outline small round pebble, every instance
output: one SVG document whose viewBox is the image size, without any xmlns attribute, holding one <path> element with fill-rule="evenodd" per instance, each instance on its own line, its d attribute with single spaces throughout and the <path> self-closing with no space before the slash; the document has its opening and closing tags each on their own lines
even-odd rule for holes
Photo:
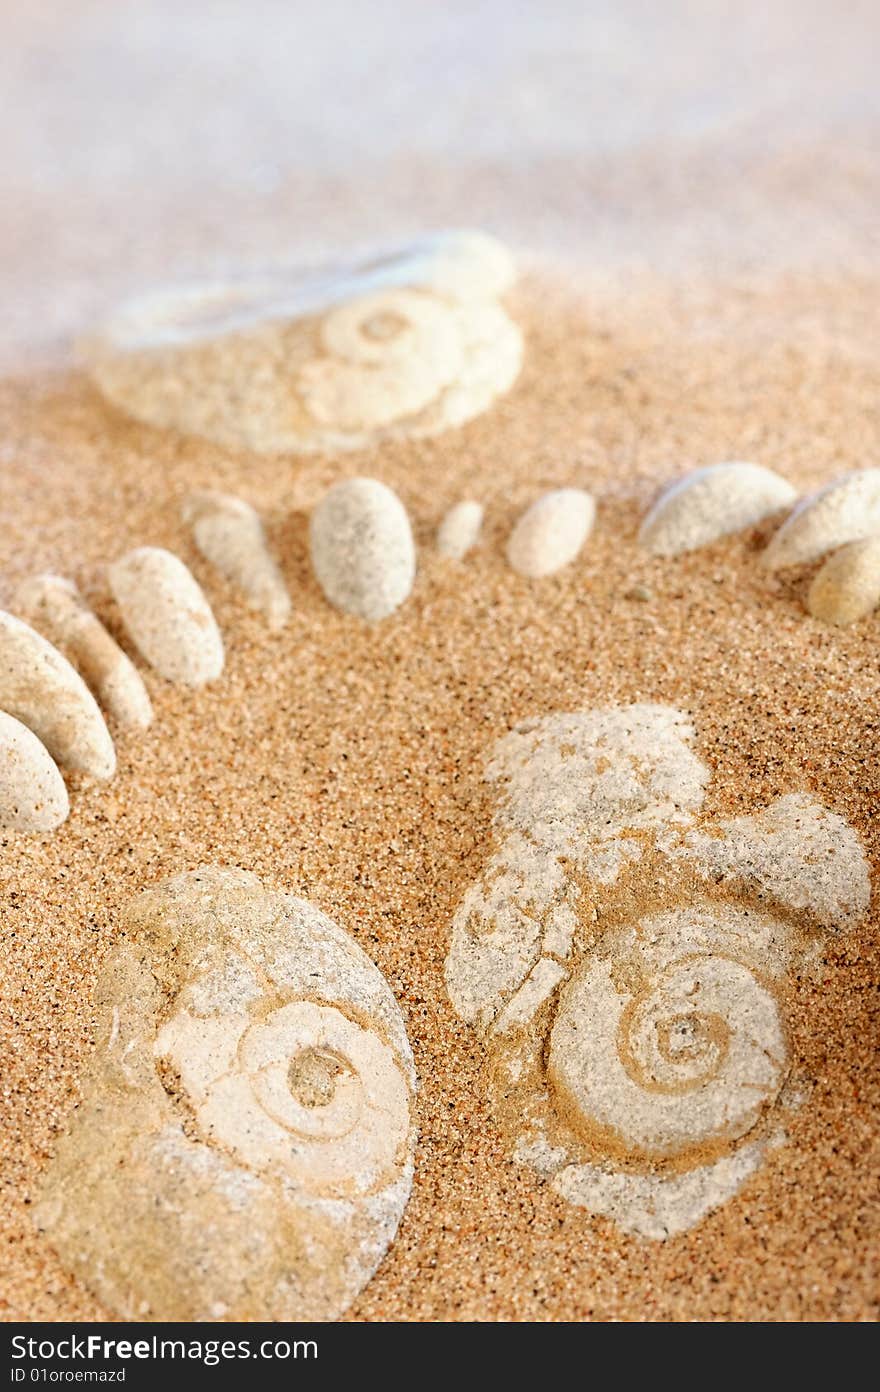
<svg viewBox="0 0 880 1392">
<path fill-rule="evenodd" d="M 66 819 L 69 809 L 68 794 L 59 770 L 43 744 L 27 727 L 4 711 L 0 711 L 0 830 L 10 830 L 31 834 L 37 834 L 53 830 Z"/>
<path fill-rule="evenodd" d="M 870 614 L 880 603 L 880 536 L 852 542 L 829 557 L 815 577 L 809 590 L 807 608 L 813 616 L 827 623 L 840 626 L 849 624 Z"/>
<path fill-rule="evenodd" d="M 372 478 L 354 478 L 334 485 L 315 508 L 310 521 L 310 547 L 313 570 L 328 601 L 343 612 L 374 622 L 388 616 L 404 602 L 411 592 L 415 576 L 416 556 L 410 523 L 402 503 L 392 489 Z"/>
<path fill-rule="evenodd" d="M 535 501 L 519 519 L 508 541 L 507 556 L 510 565 L 517 573 L 530 578 L 540 578 L 557 572 L 576 558 L 592 528 L 595 518 L 595 504 L 591 495 L 580 489 L 567 488 L 548 492 Z"/>
<path fill-rule="evenodd" d="M 109 572 L 110 586 L 132 640 L 147 662 L 169 681 L 193 687 L 199 687 L 219 677 L 224 665 L 223 642 L 211 609 L 198 583 L 183 562 L 169 551 L 154 547 L 141 547 L 128 552 L 111 566 Z"/>
<path fill-rule="evenodd" d="M 437 547 L 440 552 L 451 559 L 460 560 L 473 548 L 479 536 L 484 516 L 484 508 L 479 502 L 466 500 L 456 504 L 447 512 L 440 525 L 437 536 Z"/>
</svg>

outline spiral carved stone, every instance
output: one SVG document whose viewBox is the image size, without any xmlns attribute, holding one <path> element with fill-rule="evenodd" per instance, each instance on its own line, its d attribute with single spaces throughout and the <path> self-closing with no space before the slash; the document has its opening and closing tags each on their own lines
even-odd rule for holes
<svg viewBox="0 0 880 1392">
<path fill-rule="evenodd" d="M 689 1228 L 737 1191 L 778 1135 L 778 1102 L 791 1064 L 786 1022 L 786 982 L 790 968 L 808 964 L 819 934 L 855 921 L 869 907 L 869 871 L 859 839 L 845 821 L 804 794 L 789 794 L 755 814 L 712 825 L 700 815 L 709 774 L 692 749 L 695 732 L 683 714 L 665 706 L 639 705 L 528 721 L 496 745 L 485 776 L 498 788 L 495 848 L 480 879 L 468 889 L 455 916 L 446 970 L 447 987 L 457 1014 L 486 1031 L 499 1116 L 518 1159 L 540 1171 L 564 1197 L 643 1236 L 660 1239 Z"/>
<path fill-rule="evenodd" d="M 95 382 L 109 401 L 143 423 L 206 437 L 223 445 L 267 452 L 356 449 L 384 436 L 430 436 L 477 417 L 512 386 L 520 370 L 523 347 L 521 332 L 499 301 L 515 279 L 514 263 L 504 246 L 476 231 L 438 234 L 358 266 L 333 267 L 304 276 L 281 275 L 158 291 L 128 302 L 80 347 Z"/>
<path fill-rule="evenodd" d="M 137 897 L 124 920 L 128 940 L 112 953 L 101 978 L 102 1033 L 80 1105 L 44 1177 L 35 1219 L 65 1262 L 109 1308 L 124 1318 L 172 1320 L 325 1319 L 339 1317 L 367 1282 L 395 1234 L 412 1182 L 414 1071 L 402 1017 L 383 976 L 348 935 L 306 901 L 264 889 L 248 872 L 207 868 L 173 879 Z"/>
</svg>

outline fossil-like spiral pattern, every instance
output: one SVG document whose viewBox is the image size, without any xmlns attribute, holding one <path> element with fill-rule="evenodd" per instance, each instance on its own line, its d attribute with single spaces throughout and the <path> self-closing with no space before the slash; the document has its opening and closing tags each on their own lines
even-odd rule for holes
<svg viewBox="0 0 880 1392">
<path fill-rule="evenodd" d="M 281 275 L 160 291 L 130 301 L 81 347 L 96 384 L 108 400 L 144 423 L 207 437 L 225 445 L 271 452 L 353 449 L 384 436 L 420 436 L 438 433 L 477 416 L 513 385 L 522 363 L 522 335 L 499 301 L 516 278 L 512 257 L 494 238 L 473 231 L 440 234 L 355 267 L 333 267 L 304 276 Z"/>
<path fill-rule="evenodd" d="M 869 874 L 862 846 L 847 822 L 804 794 L 790 794 L 757 813 L 712 825 L 700 815 L 709 774 L 693 751 L 694 730 L 683 714 L 665 706 L 639 705 L 527 721 L 496 746 L 486 774 L 499 790 L 495 851 L 456 912 L 445 976 L 456 1013 L 486 1031 L 500 1121 L 510 1131 L 514 1154 L 551 1180 L 558 1193 L 631 1231 L 659 1240 L 686 1229 L 737 1191 L 779 1132 L 773 1113 L 791 1064 L 785 1013 L 787 975 L 793 965 L 808 962 L 821 932 L 855 921 L 869 907 Z"/>
<path fill-rule="evenodd" d="M 345 932 L 306 901 L 264 889 L 252 874 L 209 867 L 168 881 L 134 900 L 124 922 L 127 940 L 108 959 L 99 989 L 104 1023 L 83 1099 L 44 1176 L 35 1218 L 64 1261 L 106 1305 L 124 1318 L 289 1320 L 338 1318 L 370 1277 L 394 1235 L 412 1183 L 414 1069 L 402 1017 L 383 976 Z"/>
</svg>

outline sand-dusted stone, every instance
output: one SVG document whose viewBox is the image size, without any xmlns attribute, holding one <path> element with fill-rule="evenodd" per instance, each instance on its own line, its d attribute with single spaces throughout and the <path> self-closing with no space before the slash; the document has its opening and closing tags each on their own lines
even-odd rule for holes
<svg viewBox="0 0 880 1392">
<path fill-rule="evenodd" d="M 873 612 L 880 603 L 880 535 L 849 543 L 827 559 L 813 580 L 807 598 L 808 611 L 815 617 L 827 623 L 842 626 L 856 621 Z"/>
<path fill-rule="evenodd" d="M 5 612 L 0 612 L 0 707 L 31 729 L 58 763 L 101 779 L 112 778 L 116 768 L 115 750 L 103 716 L 92 694 L 79 674 L 65 657 L 41 635 L 21 620 Z"/>
<path fill-rule="evenodd" d="M 694 828 L 681 837 L 667 838 L 662 846 L 669 857 L 691 861 L 717 884 L 742 885 L 763 900 L 779 899 L 794 912 L 805 912 L 826 928 L 851 927 L 863 917 L 869 905 L 868 882 L 860 870 L 863 855 L 859 838 L 844 818 L 825 807 L 808 793 L 784 794 L 759 812 L 720 821 L 716 826 Z"/>
<path fill-rule="evenodd" d="M 869 468 L 844 475 L 802 501 L 771 539 L 761 556 L 762 566 L 773 571 L 814 561 L 849 542 L 880 534 L 880 468 Z"/>
<path fill-rule="evenodd" d="M 129 551 L 110 566 L 108 574 L 110 586 L 131 639 L 142 655 L 163 677 L 175 683 L 199 687 L 217 678 L 222 671 L 224 663 L 223 642 L 209 604 L 196 580 L 182 561 L 172 553 L 161 548 L 145 546 Z"/>
<path fill-rule="evenodd" d="M 313 569 L 326 598 L 339 610 L 372 621 L 385 618 L 403 603 L 411 592 L 415 576 L 416 554 L 408 514 L 396 494 L 382 482 L 367 478 L 355 478 L 335 484 L 315 507 L 310 520 L 310 552 Z"/>
<path fill-rule="evenodd" d="M 592 528 L 595 518 L 595 504 L 591 495 L 581 489 L 566 488 L 547 492 L 535 501 L 520 517 L 508 539 L 507 556 L 510 566 L 521 575 L 531 578 L 540 578 L 557 572 L 576 558 Z"/>
<path fill-rule="evenodd" d="M 192 529 L 195 541 L 202 555 L 242 592 L 251 607 L 263 613 L 272 629 L 277 630 L 285 625 L 291 610 L 291 600 L 282 574 L 268 547 L 261 518 L 254 508 L 242 499 L 229 494 L 213 491 L 201 491 L 186 498 L 183 507 L 183 518 Z"/>
<path fill-rule="evenodd" d="M 461 560 L 476 545 L 483 522 L 484 512 L 484 505 L 472 500 L 464 500 L 451 507 L 442 520 L 437 532 L 437 547 L 442 554 L 452 559 Z"/>
<path fill-rule="evenodd" d="M 645 1237 L 661 1239 L 688 1229 L 735 1193 L 780 1138 L 780 1096 L 792 1060 L 785 1015 L 788 976 L 809 970 L 823 936 L 862 919 L 870 903 L 869 867 L 859 837 L 846 821 L 806 794 L 789 794 L 753 814 L 709 824 L 701 813 L 709 774 L 693 750 L 695 731 L 684 714 L 670 707 L 643 704 L 544 717 L 521 725 L 496 745 L 485 774 L 498 793 L 493 852 L 455 914 L 445 975 L 449 996 L 459 1017 L 482 1028 L 492 1057 L 497 1114 L 516 1158 L 533 1167 L 564 1197 Z"/>
<path fill-rule="evenodd" d="M 34 1218 L 67 1266 L 118 1316 L 159 1321 L 337 1319 L 366 1284 L 393 1238 L 412 1185 L 414 1133 L 410 1110 L 416 1080 L 402 1016 L 385 979 L 347 933 L 304 899 L 265 889 L 251 873 L 207 867 L 165 882 L 135 898 L 124 918 L 125 940 L 107 958 L 99 987 L 100 1033 L 83 1094 L 43 1178 Z"/>
<path fill-rule="evenodd" d="M 383 437 L 431 435 L 459 425 L 482 412 L 511 387 L 521 369 L 523 335 L 498 300 L 516 279 L 512 257 L 500 243 L 482 233 L 449 231 L 375 257 L 357 266 L 333 266 L 307 274 L 287 273 L 161 290 L 129 302 L 81 346 L 94 380 L 108 400 L 142 422 L 204 436 L 225 445 L 272 452 L 352 449 Z"/>
<path fill-rule="evenodd" d="M 53 830 L 66 819 L 69 809 L 67 790 L 56 764 L 40 740 L 19 721 L 0 709 L 0 830 L 36 834 Z"/>
<path fill-rule="evenodd" d="M 587 961 L 562 994 L 550 1038 L 548 1074 L 560 1107 L 578 1118 L 583 1129 L 603 1138 L 607 1133 L 626 1155 L 640 1155 L 649 1160 L 681 1157 L 708 1144 L 733 1141 L 753 1130 L 767 1104 L 776 1099 L 787 1070 L 787 1045 L 776 997 L 747 965 L 724 956 L 718 944 L 748 937 L 754 926 L 749 911 L 728 905 L 714 910 L 674 910 L 642 919 L 638 934 L 629 929 L 610 941 L 608 959 Z M 636 986 L 625 987 L 615 976 L 619 962 L 637 963 L 645 969 Z M 650 939 L 650 953 L 641 948 L 640 937 Z"/>
<path fill-rule="evenodd" d="M 783 508 L 789 508 L 797 497 L 794 487 L 777 473 L 754 463 L 736 461 L 712 465 L 693 471 L 664 490 L 642 523 L 639 534 L 639 542 L 657 556 L 672 557 L 708 545 L 722 537 L 744 530 Z"/>
<path fill-rule="evenodd" d="M 149 697 L 139 672 L 86 603 L 73 582 L 58 575 L 45 573 L 30 578 L 21 584 L 16 595 L 16 608 L 55 644 L 65 649 L 107 712 L 121 724 L 143 729 L 150 725 L 153 715 Z"/>
</svg>

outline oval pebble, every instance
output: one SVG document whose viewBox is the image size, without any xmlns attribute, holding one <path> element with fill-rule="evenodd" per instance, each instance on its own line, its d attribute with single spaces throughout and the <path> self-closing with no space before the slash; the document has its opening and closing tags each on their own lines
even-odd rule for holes
<svg viewBox="0 0 880 1392">
<path fill-rule="evenodd" d="M 770 541 L 761 558 L 762 565 L 770 571 L 807 563 L 845 544 L 880 532 L 880 468 L 872 468 L 847 474 L 803 500 Z"/>
<path fill-rule="evenodd" d="M 328 601 L 343 612 L 373 621 L 389 616 L 410 594 L 415 576 L 415 548 L 407 514 L 397 495 L 380 481 L 367 478 L 356 478 L 335 484 L 315 508 L 310 521 L 310 544 L 312 564 L 319 583 Z"/>
<path fill-rule="evenodd" d="M 737 461 L 717 464 L 698 469 L 672 484 L 662 493 L 643 521 L 639 534 L 639 542 L 656 556 L 671 557 L 703 547 L 722 537 L 744 530 L 784 507 L 791 506 L 797 495 L 791 484 L 775 472 L 753 463 Z"/>
<path fill-rule="evenodd" d="M 111 778 L 116 768 L 115 750 L 109 731 L 94 697 L 79 674 L 62 654 L 26 623 L 8 613 L 0 612 L 0 707 L 28 727 L 43 743 L 51 756 L 59 763 L 101 779 Z"/>
<path fill-rule="evenodd" d="M 480 503 L 469 500 L 458 502 L 449 510 L 441 522 L 437 536 L 437 548 L 443 555 L 460 561 L 470 551 L 477 541 L 484 517 L 484 508 Z"/>
<path fill-rule="evenodd" d="M 85 602 L 73 582 L 54 574 L 42 574 L 30 578 L 21 585 L 16 595 L 16 606 L 51 640 L 68 651 L 87 682 L 111 716 L 122 724 L 144 729 L 150 725 L 153 715 L 151 703 L 140 673 Z"/>
<path fill-rule="evenodd" d="M 0 710 L 0 829 L 36 834 L 53 830 L 66 819 L 69 809 L 68 795 L 63 779 L 53 759 L 36 735 L 19 721 L 5 712 Z"/>
<path fill-rule="evenodd" d="M 880 536 L 863 539 L 850 543 L 827 559 L 813 581 L 808 594 L 807 607 L 813 616 L 827 623 L 838 625 L 846 625 L 870 614 L 880 603 Z"/>
<path fill-rule="evenodd" d="M 169 681 L 199 688 L 220 675 L 224 664 L 223 642 L 211 609 L 198 583 L 183 562 L 169 551 L 155 547 L 141 547 L 128 552 L 109 568 L 109 582 L 126 627 L 134 643 L 147 662 Z"/>
<path fill-rule="evenodd" d="M 183 505 L 183 519 L 192 529 L 195 542 L 202 555 L 227 579 L 240 589 L 250 606 L 263 613 L 273 631 L 282 628 L 291 613 L 291 601 L 282 575 L 268 548 L 261 518 L 252 506 L 237 496 L 213 491 L 205 491 L 191 495 Z"/>
<path fill-rule="evenodd" d="M 576 558 L 592 528 L 595 517 L 595 504 L 591 495 L 581 489 L 565 488 L 548 492 L 536 500 L 519 519 L 512 532 L 507 545 L 507 557 L 512 568 L 520 574 L 532 578 L 540 578 L 555 573 Z"/>
</svg>

